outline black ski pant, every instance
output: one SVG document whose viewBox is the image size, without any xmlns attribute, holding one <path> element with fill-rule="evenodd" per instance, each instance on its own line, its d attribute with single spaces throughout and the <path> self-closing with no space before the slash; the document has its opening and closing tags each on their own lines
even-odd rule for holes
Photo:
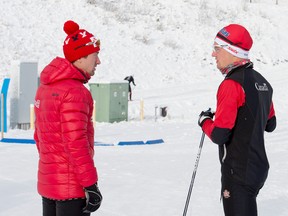
<svg viewBox="0 0 288 216">
<path fill-rule="evenodd" d="M 132 89 L 130 85 L 129 84 L 128 97 L 129 97 L 128 100 L 132 101 Z"/>
<path fill-rule="evenodd" d="M 53 200 L 42 197 L 43 215 L 44 216 L 90 216 L 90 213 L 83 213 L 82 210 L 85 206 L 86 204 L 86 200 L 84 199 L 77 199 L 61 201 Z"/>
<path fill-rule="evenodd" d="M 257 216 L 257 205 L 256 198 L 260 189 L 254 189 L 250 187 L 243 185 L 241 185 L 237 183 L 230 178 L 226 178 L 222 176 L 222 197 L 225 216 Z"/>
</svg>

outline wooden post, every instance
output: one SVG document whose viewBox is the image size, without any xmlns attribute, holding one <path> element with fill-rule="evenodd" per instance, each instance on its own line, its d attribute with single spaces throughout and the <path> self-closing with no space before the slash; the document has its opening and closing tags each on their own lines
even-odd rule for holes
<svg viewBox="0 0 288 216">
<path fill-rule="evenodd" d="M 33 130 L 34 130 L 35 126 L 34 125 L 35 118 L 34 109 L 34 104 L 30 104 L 30 129 Z"/>
<path fill-rule="evenodd" d="M 140 120 L 142 121 L 144 118 L 144 102 L 142 98 L 140 101 Z"/>
<path fill-rule="evenodd" d="M 92 119 L 94 127 L 96 126 L 96 102 L 97 101 L 93 100 L 93 108 Z"/>
<path fill-rule="evenodd" d="M 155 123 L 157 120 L 157 111 L 158 107 L 159 106 L 155 105 Z"/>
</svg>

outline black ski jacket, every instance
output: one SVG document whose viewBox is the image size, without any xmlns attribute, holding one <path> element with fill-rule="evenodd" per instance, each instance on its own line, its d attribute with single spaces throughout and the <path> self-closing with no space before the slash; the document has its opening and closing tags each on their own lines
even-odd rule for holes
<svg viewBox="0 0 288 216">
<path fill-rule="evenodd" d="M 243 87 L 246 97 L 244 106 L 240 107 L 237 114 L 236 123 L 232 131 L 230 140 L 224 145 L 219 146 L 222 165 L 222 171 L 224 175 L 231 174 L 235 180 L 241 184 L 248 185 L 254 188 L 261 188 L 267 178 L 269 166 L 264 144 L 264 131 L 272 132 L 276 126 L 276 117 L 268 118 L 271 106 L 273 89 L 267 80 L 250 66 L 246 65 L 245 67 L 238 68 L 227 75 L 226 79 L 232 79 L 239 83 Z M 226 150 L 226 156 L 224 155 Z"/>
<path fill-rule="evenodd" d="M 271 116 L 271 108 L 274 111 L 272 100 L 273 89 L 268 81 L 263 76 L 253 69 L 252 63 L 237 68 L 233 70 L 228 74 L 223 82 L 230 79 L 240 84 L 245 92 L 245 102 L 234 112 L 237 112 L 235 122 L 233 128 L 214 127 L 210 135 L 212 141 L 219 145 L 219 155 L 221 164 L 222 176 L 230 177 L 240 184 L 250 186 L 256 189 L 260 189 L 263 185 L 267 177 L 269 168 L 269 164 L 266 153 L 264 143 L 264 131 L 271 132 L 276 128 L 276 119 L 275 115 Z M 213 121 L 205 121 L 202 129 L 206 127 L 207 128 L 209 124 L 213 124 Z M 226 116 L 221 118 L 230 118 Z"/>
</svg>

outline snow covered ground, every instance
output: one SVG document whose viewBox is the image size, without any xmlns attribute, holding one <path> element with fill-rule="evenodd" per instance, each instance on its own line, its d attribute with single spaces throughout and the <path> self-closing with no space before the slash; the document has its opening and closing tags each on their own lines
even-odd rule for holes
<svg viewBox="0 0 288 216">
<path fill-rule="evenodd" d="M 256 69 L 268 79 L 274 88 L 274 100 L 278 123 L 276 131 L 271 134 L 265 134 L 267 151 L 271 167 L 268 179 L 258 198 L 259 216 L 288 216 L 288 159 L 288 121 L 287 116 L 288 100 L 286 86 L 288 79 L 287 19 L 288 1 L 279 0 L 277 5 L 271 0 L 246 0 L 180 0 L 176 2 L 172 0 L 90 0 L 84 1 L 52 0 L 48 1 L 18 0 L 1 0 L 0 34 L 1 42 L 0 78 L 11 77 L 11 83 L 8 98 L 16 94 L 17 74 L 20 61 L 38 61 L 39 71 L 57 55 L 62 56 L 62 43 L 65 37 L 62 27 L 65 20 L 72 19 L 101 39 L 102 47 L 100 55 L 102 62 L 91 82 L 106 80 L 123 80 L 125 76 L 133 74 L 137 85 L 133 90 L 134 101 L 129 102 L 129 121 L 117 123 L 97 123 L 95 130 L 95 141 L 116 144 L 120 141 L 163 139 L 165 144 L 130 146 L 96 146 L 95 162 L 100 176 L 99 185 L 104 197 L 103 206 L 93 215 L 114 216 L 177 216 L 182 215 L 202 133 L 196 122 L 200 111 L 209 107 L 215 108 L 215 95 L 219 84 L 223 78 L 217 70 L 211 54 L 213 39 L 218 30 L 229 23 L 240 23 L 247 27 L 255 41 L 250 55 Z M 36 179 L 38 155 L 34 145 L 0 143 L 0 216 L 14 216 L 19 215 L 36 216 L 41 215 L 41 199 L 36 190 Z M 220 200 L 220 169 L 217 146 L 206 137 L 192 193 L 188 215 L 206 216 L 211 215 L 223 215 Z M 5 137 L 32 139 L 33 131 L 29 130 L 10 129 Z M 159 117 L 155 122 L 155 106 L 168 106 L 168 114 L 166 118 Z M 145 121 L 140 121 L 140 99 L 144 100 Z"/>
</svg>

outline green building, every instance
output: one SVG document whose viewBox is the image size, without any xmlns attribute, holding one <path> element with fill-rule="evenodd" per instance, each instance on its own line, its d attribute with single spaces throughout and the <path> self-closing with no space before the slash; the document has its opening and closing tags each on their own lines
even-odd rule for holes
<svg viewBox="0 0 288 216">
<path fill-rule="evenodd" d="M 124 121 L 128 120 L 128 81 L 120 81 L 122 82 L 89 83 L 90 91 L 94 100 L 96 101 L 96 121 L 99 122 L 111 122 L 109 123 Z"/>
</svg>

